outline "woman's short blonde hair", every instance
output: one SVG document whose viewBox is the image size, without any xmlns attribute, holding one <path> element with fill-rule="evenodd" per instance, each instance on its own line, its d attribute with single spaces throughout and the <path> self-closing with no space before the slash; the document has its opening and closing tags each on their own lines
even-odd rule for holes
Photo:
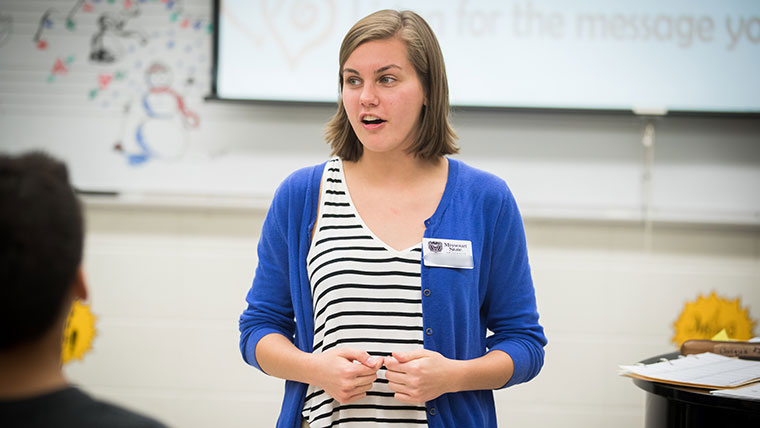
<svg viewBox="0 0 760 428">
<path fill-rule="evenodd" d="M 420 129 L 416 139 L 410 147 L 409 152 L 422 159 L 431 160 L 444 155 L 459 153 L 455 141 L 457 137 L 449 122 L 450 110 L 447 79 L 442 52 L 435 35 L 425 20 L 416 13 L 409 11 L 381 10 L 365 17 L 356 23 L 345 36 L 341 45 L 339 55 L 339 81 L 340 97 L 342 97 L 343 81 L 342 70 L 349 57 L 357 47 L 366 42 L 397 37 L 406 44 L 408 57 L 421 82 L 427 102 L 422 108 L 422 117 Z M 325 137 L 332 150 L 332 154 L 349 161 L 356 161 L 361 157 L 363 149 L 349 121 L 341 98 L 339 98 L 337 112 L 326 126 Z"/>
</svg>

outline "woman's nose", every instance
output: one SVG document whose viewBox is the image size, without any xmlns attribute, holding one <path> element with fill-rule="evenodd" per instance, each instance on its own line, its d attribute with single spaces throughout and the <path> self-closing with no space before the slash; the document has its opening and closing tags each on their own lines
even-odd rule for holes
<svg viewBox="0 0 760 428">
<path fill-rule="evenodd" d="M 378 100 L 377 95 L 375 88 L 372 84 L 365 84 L 362 89 L 360 97 L 360 102 L 362 106 L 372 106 L 377 105 Z"/>
</svg>

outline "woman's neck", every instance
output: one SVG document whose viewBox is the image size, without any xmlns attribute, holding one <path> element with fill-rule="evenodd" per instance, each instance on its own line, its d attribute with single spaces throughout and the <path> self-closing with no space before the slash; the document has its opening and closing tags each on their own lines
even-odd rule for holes
<svg viewBox="0 0 760 428">
<path fill-rule="evenodd" d="M 348 163 L 348 169 L 355 175 L 360 175 L 362 180 L 371 185 L 396 186 L 407 186 L 411 183 L 429 177 L 439 175 L 442 168 L 447 170 L 447 164 L 444 157 L 428 160 L 421 159 L 411 154 L 403 153 L 374 153 L 365 151 L 359 160 Z"/>
</svg>

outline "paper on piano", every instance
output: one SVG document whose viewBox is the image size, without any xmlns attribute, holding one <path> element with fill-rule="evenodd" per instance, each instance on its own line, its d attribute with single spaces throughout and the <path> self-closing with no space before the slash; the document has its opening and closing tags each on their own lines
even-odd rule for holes
<svg viewBox="0 0 760 428">
<path fill-rule="evenodd" d="M 727 388 L 740 386 L 760 380 L 760 361 L 743 360 L 710 353 L 694 354 L 679 358 L 647 365 L 620 365 L 622 370 L 620 374 L 660 382 L 702 388 Z"/>
<path fill-rule="evenodd" d="M 760 401 L 760 383 L 754 383 L 749 385 L 737 388 L 729 389 L 722 389 L 711 391 L 709 393 L 717 396 L 733 398 L 738 398 L 748 400 L 753 400 Z"/>
</svg>

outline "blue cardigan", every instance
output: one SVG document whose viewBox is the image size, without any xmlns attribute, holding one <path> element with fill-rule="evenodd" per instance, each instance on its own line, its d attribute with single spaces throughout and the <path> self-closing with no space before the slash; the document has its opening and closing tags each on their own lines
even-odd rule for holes
<svg viewBox="0 0 760 428">
<path fill-rule="evenodd" d="M 436 351 L 450 359 L 465 360 L 480 357 L 490 350 L 499 349 L 510 355 L 514 363 L 514 374 L 504 387 L 528 381 L 537 375 L 543 365 L 545 338 L 538 316 L 522 221 L 515 201 L 505 182 L 494 175 L 473 168 L 457 160 L 449 159 L 448 180 L 440 202 L 434 214 L 426 222 L 424 237 L 472 241 L 474 270 L 421 266 L 423 322 L 425 330 L 424 348 Z M 278 188 L 264 223 L 258 247 L 258 264 L 252 286 L 246 298 L 248 305 L 240 317 L 240 350 L 246 362 L 261 370 L 255 357 L 256 344 L 267 334 L 278 333 L 292 340 L 298 349 L 311 353 L 313 341 L 313 305 L 305 262 L 317 211 L 321 176 L 324 168 L 322 164 L 295 171 Z M 479 427 L 497 427 L 492 390 L 445 394 L 426 403 L 428 424 L 432 428 Z M 307 385 L 287 380 L 280 416 L 276 427 L 299 428 Z"/>
</svg>

